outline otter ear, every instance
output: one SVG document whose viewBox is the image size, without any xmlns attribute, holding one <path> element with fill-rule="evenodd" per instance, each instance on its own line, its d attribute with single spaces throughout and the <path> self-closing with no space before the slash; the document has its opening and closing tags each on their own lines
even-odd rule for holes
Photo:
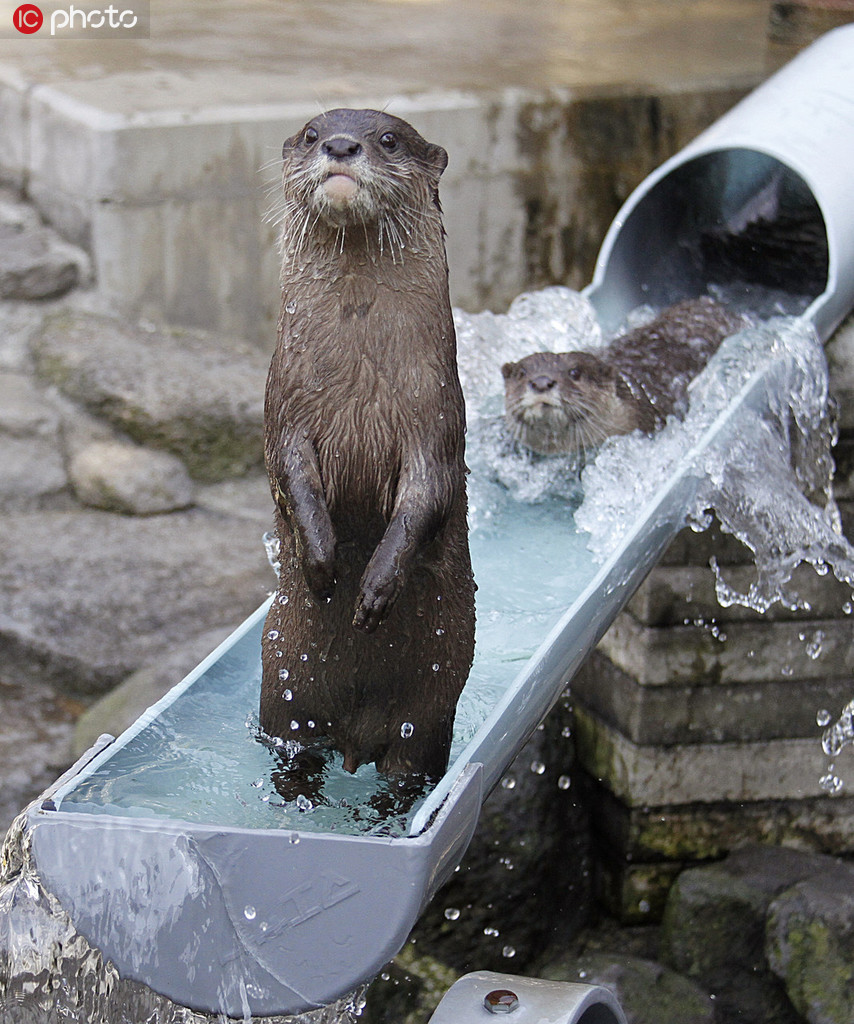
<svg viewBox="0 0 854 1024">
<path fill-rule="evenodd" d="M 448 162 L 448 155 L 444 148 L 435 144 L 427 144 L 426 157 L 428 163 L 436 170 L 440 176 L 447 166 Z"/>
<path fill-rule="evenodd" d="M 510 378 L 516 368 L 518 364 L 510 362 L 508 362 L 502 365 L 501 370 L 503 376 L 505 380 Z"/>
</svg>

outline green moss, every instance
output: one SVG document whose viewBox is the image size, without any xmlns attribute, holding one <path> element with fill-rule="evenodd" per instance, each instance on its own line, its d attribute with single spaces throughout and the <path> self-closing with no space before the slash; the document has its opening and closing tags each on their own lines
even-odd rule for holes
<svg viewBox="0 0 854 1024">
<path fill-rule="evenodd" d="M 809 1019 L 836 1024 L 849 1024 L 854 1018 L 854 968 L 849 953 L 840 948 L 837 938 L 824 922 L 816 920 L 806 920 L 798 915 L 793 915 L 785 922 L 786 932 L 782 945 L 775 943 L 771 954 L 778 962 L 785 964 L 785 977 L 788 994 L 797 1011 Z"/>
</svg>

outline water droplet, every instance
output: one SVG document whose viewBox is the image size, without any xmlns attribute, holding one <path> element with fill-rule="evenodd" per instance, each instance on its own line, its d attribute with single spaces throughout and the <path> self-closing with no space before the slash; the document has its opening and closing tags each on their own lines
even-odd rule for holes
<svg viewBox="0 0 854 1024">
<path fill-rule="evenodd" d="M 843 781 L 830 770 L 826 774 L 819 779 L 820 788 L 829 795 L 834 796 L 839 794 L 844 787 Z"/>
<path fill-rule="evenodd" d="M 533 761 L 530 766 L 530 770 L 537 775 L 541 775 L 545 773 L 546 768 L 545 764 L 539 761 Z"/>
<path fill-rule="evenodd" d="M 261 788 L 264 783 L 264 779 L 260 777 L 251 782 L 252 787 L 257 788 Z"/>
<path fill-rule="evenodd" d="M 289 604 L 289 595 L 285 594 L 279 594 L 277 599 L 279 604 L 284 605 Z"/>
<path fill-rule="evenodd" d="M 284 681 L 288 679 L 290 674 L 288 669 L 284 668 L 279 670 L 278 677 L 280 681 Z"/>
<path fill-rule="evenodd" d="M 292 720 L 289 727 L 291 731 L 298 731 L 300 727 L 300 723 L 296 720 Z"/>
<path fill-rule="evenodd" d="M 638 908 L 641 913 L 645 914 L 649 913 L 650 909 L 650 905 L 648 901 L 643 899 L 638 902 Z"/>
<path fill-rule="evenodd" d="M 502 788 L 509 790 L 514 789 L 516 785 L 516 781 L 514 777 L 510 776 L 506 776 L 501 780 L 501 784 Z"/>
<path fill-rule="evenodd" d="M 272 629 L 267 634 L 267 638 L 272 641 L 277 640 L 280 634 L 278 630 Z"/>
<path fill-rule="evenodd" d="M 303 794 L 299 794 L 296 799 L 296 804 L 297 808 L 301 813 L 305 813 L 311 811 L 314 805 L 310 799 Z"/>
<path fill-rule="evenodd" d="M 402 738 L 407 739 L 413 735 L 414 731 L 414 725 L 410 722 L 403 722 L 400 729 L 400 734 Z"/>
<path fill-rule="evenodd" d="M 437 672 L 439 671 L 440 667 L 439 663 L 433 663 L 432 667 L 432 671 Z"/>
<path fill-rule="evenodd" d="M 483 929 L 483 934 L 488 937 L 498 937 L 500 934 L 499 930 L 493 927 L 488 926 Z"/>
<path fill-rule="evenodd" d="M 308 653 L 301 653 L 300 656 L 300 660 L 306 663 L 309 657 Z"/>
<path fill-rule="evenodd" d="M 568 790 L 571 785 L 571 780 L 569 776 L 565 775 L 561 775 L 558 779 L 557 785 L 559 789 L 564 790 Z"/>
<path fill-rule="evenodd" d="M 296 832 L 292 832 L 289 838 L 289 842 L 291 845 L 295 845 L 299 844 L 300 840 L 300 835 Z"/>
<path fill-rule="evenodd" d="M 823 630 L 817 630 L 807 644 L 806 649 L 806 653 L 811 660 L 817 660 L 820 656 L 822 652 L 822 647 L 825 636 Z"/>
<path fill-rule="evenodd" d="M 437 628 L 435 632 L 436 637 L 437 636 L 442 636 L 445 634 L 445 630 L 441 628 Z"/>
<path fill-rule="evenodd" d="M 295 313 L 297 308 L 295 301 L 289 301 L 285 306 L 285 311 L 291 315 Z"/>
<path fill-rule="evenodd" d="M 825 727 L 831 723 L 832 716 L 829 710 L 825 709 L 820 709 L 816 715 L 816 724 L 820 727 Z"/>
<path fill-rule="evenodd" d="M 566 726 L 561 730 L 561 735 L 563 738 L 567 738 L 571 737 L 572 733 L 571 727 Z"/>
<path fill-rule="evenodd" d="M 315 728 L 315 723 L 313 720 L 309 719 L 308 721 L 307 719 L 307 728 L 311 729 Z"/>
<path fill-rule="evenodd" d="M 293 698 L 293 692 L 289 689 L 285 689 L 282 694 L 284 701 L 291 701 Z"/>
<path fill-rule="evenodd" d="M 255 919 L 256 915 L 256 911 L 255 907 L 251 905 L 247 905 L 244 909 L 244 915 L 246 919 L 250 921 Z"/>
<path fill-rule="evenodd" d="M 516 949 L 512 946 L 508 945 L 503 947 L 502 951 L 502 955 L 506 958 L 513 958 L 516 954 Z"/>
<path fill-rule="evenodd" d="M 444 917 L 448 920 L 454 921 L 460 918 L 460 910 L 456 908 L 450 907 L 445 909 L 444 913 Z"/>
</svg>

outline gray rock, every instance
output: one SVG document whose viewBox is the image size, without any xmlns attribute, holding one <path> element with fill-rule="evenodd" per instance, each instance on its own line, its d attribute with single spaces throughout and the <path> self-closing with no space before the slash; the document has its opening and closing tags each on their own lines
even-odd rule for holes
<svg viewBox="0 0 854 1024">
<path fill-rule="evenodd" d="M 208 629 L 231 630 L 264 599 L 275 582 L 254 523 L 196 510 L 159 517 L 125 517 L 97 511 L 47 512 L 8 515 L 0 519 L 0 659 L 8 676 L 17 680 L 42 679 L 67 692 L 99 695 L 144 665 L 154 663 L 167 651 Z"/>
<path fill-rule="evenodd" d="M 603 952 L 558 959 L 537 972 L 538 976 L 548 980 L 604 986 L 614 994 L 625 1014 L 628 1024 L 715 1024 L 715 1003 L 708 993 L 691 981 L 655 962 L 637 957 L 611 954 Z"/>
<path fill-rule="evenodd" d="M 57 385 L 68 396 L 139 443 L 170 451 L 184 461 L 193 477 L 205 481 L 216 481 L 240 474 L 263 462 L 263 402 L 268 356 L 246 344 L 199 331 L 129 327 L 120 321 L 90 313 L 65 311 L 48 318 L 31 342 L 39 375 Z"/>
<path fill-rule="evenodd" d="M 75 760 L 92 747 L 100 735 L 107 733 L 117 737 L 148 708 L 162 697 L 224 640 L 229 630 L 216 629 L 197 636 L 168 650 L 155 662 L 139 669 L 85 711 L 76 723 L 71 744 L 71 760 Z"/>
<path fill-rule="evenodd" d="M 0 434 L 0 509 L 6 511 L 55 505 L 55 500 L 67 486 L 68 480 L 62 456 L 54 443 L 37 438 L 19 438 Z"/>
<path fill-rule="evenodd" d="M 42 324 L 45 314 L 42 304 L 26 303 L 0 302 L 0 370 L 20 372 L 32 372 L 32 362 L 29 349 L 29 340 Z"/>
<path fill-rule="evenodd" d="M 144 515 L 168 512 L 186 508 L 193 504 L 194 486 L 180 458 L 169 453 L 116 442 L 96 442 L 77 452 L 70 460 L 69 475 L 77 497 L 84 505 L 118 512 Z"/>
<path fill-rule="evenodd" d="M 249 520 L 255 523 L 261 533 L 272 528 L 273 522 L 274 507 L 267 475 L 262 471 L 219 483 L 202 486 L 197 489 L 196 504 L 200 507 L 218 513 Z"/>
<path fill-rule="evenodd" d="M 88 280 L 88 259 L 83 252 L 63 241 L 55 233 L 46 228 L 5 224 L 0 221 L 0 298 L 15 300 L 32 300 L 49 298 L 63 294 Z"/>
<path fill-rule="evenodd" d="M 784 983 L 790 999 L 801 1015 L 811 1024 L 850 1024 L 854 1019 L 854 866 L 839 864 L 831 870 L 806 879 L 780 895 L 771 905 L 767 925 L 767 954 L 770 965 Z"/>
<path fill-rule="evenodd" d="M 17 437 L 39 436 L 59 443 L 60 411 L 54 398 L 46 390 L 35 385 L 27 374 L 0 371 L 0 432 Z"/>
<path fill-rule="evenodd" d="M 795 1024 L 799 1019 L 778 980 L 765 960 L 765 919 L 773 898 L 797 882 L 835 863 L 831 858 L 778 847 L 752 846 L 733 852 L 725 861 L 683 872 L 671 890 L 663 920 L 661 959 L 665 964 L 697 982 L 715 996 L 720 1024 L 749 1020 L 753 1024 Z"/>
</svg>

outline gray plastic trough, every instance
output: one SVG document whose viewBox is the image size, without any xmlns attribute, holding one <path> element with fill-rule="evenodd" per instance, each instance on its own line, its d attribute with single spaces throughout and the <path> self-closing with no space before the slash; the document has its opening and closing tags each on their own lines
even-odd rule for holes
<svg viewBox="0 0 854 1024">
<path fill-rule="evenodd" d="M 475 827 L 481 803 L 678 530 L 696 492 L 698 456 L 708 446 L 735 435 L 745 411 L 765 409 L 779 367 L 771 363 L 749 379 L 638 515 L 635 526 L 589 580 L 414 817 L 405 836 L 394 838 L 224 827 L 153 817 L 123 817 L 63 810 L 63 800 L 98 766 L 104 765 L 187 694 L 203 692 L 234 659 L 257 664 L 266 605 L 259 609 L 226 642 L 114 743 L 109 737 L 63 777 L 29 813 L 32 848 L 40 877 L 66 908 L 78 930 L 126 975 L 191 1008 L 234 1016 L 299 1012 L 337 999 L 373 976 L 399 951 L 424 906 L 461 859 Z M 735 232 L 754 212 L 775 207 L 768 190 L 794 181 L 801 200 L 814 197 L 821 216 L 815 221 L 827 250 L 826 276 L 813 291 L 806 314 L 824 338 L 854 303 L 854 191 L 849 184 L 854 161 L 854 27 L 835 31 L 817 43 L 644 182 L 629 199 L 607 235 L 589 296 L 607 324 L 642 302 L 666 303 L 702 291 L 695 265 L 683 255 L 696 251 L 696 234 L 725 225 Z M 264 932 L 245 914 L 248 906 L 263 906 L 269 926 Z"/>
</svg>

